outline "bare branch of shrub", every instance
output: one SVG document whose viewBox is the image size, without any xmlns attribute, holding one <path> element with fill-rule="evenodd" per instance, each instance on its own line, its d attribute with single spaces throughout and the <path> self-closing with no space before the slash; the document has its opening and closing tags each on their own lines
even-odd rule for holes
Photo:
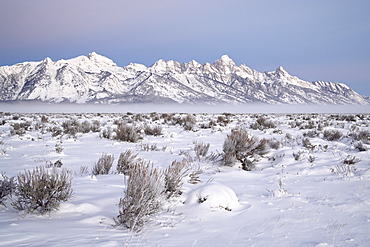
<svg viewBox="0 0 370 247">
<path fill-rule="evenodd" d="M 352 165 L 353 165 L 361 161 L 361 159 L 356 157 L 356 156 L 349 155 L 343 160 L 343 164 Z"/>
</svg>

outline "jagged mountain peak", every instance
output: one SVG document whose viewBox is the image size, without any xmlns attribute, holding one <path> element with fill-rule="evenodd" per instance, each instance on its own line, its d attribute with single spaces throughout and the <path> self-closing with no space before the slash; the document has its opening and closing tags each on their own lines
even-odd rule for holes
<svg viewBox="0 0 370 247">
<path fill-rule="evenodd" d="M 282 66 L 279 66 L 275 71 L 275 73 L 281 76 L 288 77 L 286 76 L 290 76 L 290 75 Z"/>
<path fill-rule="evenodd" d="M 135 71 L 143 71 L 147 70 L 147 67 L 145 65 L 137 63 L 129 63 L 128 65 L 123 68 L 125 69 Z"/>
<path fill-rule="evenodd" d="M 149 68 L 150 71 L 156 73 L 161 73 L 176 72 L 180 72 L 181 70 L 181 64 L 173 60 L 165 61 L 164 59 L 160 59 L 157 61 L 152 65 Z"/>
<path fill-rule="evenodd" d="M 53 63 L 52 59 L 50 57 L 46 57 L 46 58 L 42 60 L 42 63 L 49 64 Z"/>
<path fill-rule="evenodd" d="M 219 59 L 215 60 L 213 64 L 214 65 L 218 66 L 219 65 L 226 65 L 224 64 L 229 65 L 236 66 L 235 62 L 227 55 L 222 55 Z"/>
<path fill-rule="evenodd" d="M 111 66 L 117 66 L 116 63 L 112 62 L 114 61 L 104 56 L 100 55 L 95 52 L 92 52 L 88 54 L 87 58 L 92 62 L 99 64 L 105 64 Z"/>
<path fill-rule="evenodd" d="M 201 67 L 202 65 L 198 62 L 194 60 L 192 60 L 187 63 L 187 64 L 192 66 L 195 67 Z"/>
<path fill-rule="evenodd" d="M 219 61 L 223 61 L 228 63 L 232 62 L 230 63 L 234 63 L 234 61 L 226 54 L 224 55 L 222 55 L 220 59 L 219 60 Z"/>
</svg>

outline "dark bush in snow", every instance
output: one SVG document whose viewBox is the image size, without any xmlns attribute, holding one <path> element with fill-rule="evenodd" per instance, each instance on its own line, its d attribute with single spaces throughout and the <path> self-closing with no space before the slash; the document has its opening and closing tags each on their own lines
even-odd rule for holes
<svg viewBox="0 0 370 247">
<path fill-rule="evenodd" d="M 351 137 L 352 136 L 354 140 L 359 141 L 360 141 L 366 144 L 370 144 L 370 131 L 364 130 L 366 131 L 362 131 L 356 132 L 351 133 Z"/>
<path fill-rule="evenodd" d="M 72 119 L 70 120 L 64 121 L 62 124 L 63 129 L 63 133 L 71 136 L 75 136 L 77 134 L 79 125 L 78 121 L 76 119 Z"/>
<path fill-rule="evenodd" d="M 94 175 L 98 175 L 109 174 L 109 172 L 112 166 L 114 160 L 114 156 L 112 155 L 108 155 L 105 153 L 103 153 L 101 157 L 100 157 L 98 161 L 94 166 L 92 170 L 92 174 Z"/>
<path fill-rule="evenodd" d="M 5 205 L 6 199 L 11 196 L 14 192 L 16 188 L 16 184 L 13 177 L 10 178 L 5 175 L 5 173 L 1 173 L 0 176 L 0 205 Z"/>
<path fill-rule="evenodd" d="M 254 136 L 249 134 L 247 130 L 243 128 L 233 129 L 231 134 L 227 135 L 226 139 L 223 145 L 223 152 L 221 160 L 221 164 L 227 166 L 233 166 L 237 161 L 241 162 L 243 170 L 251 171 L 254 167 L 254 162 L 261 156 L 267 153 L 269 148 L 269 141 L 266 139 L 259 140 Z"/>
<path fill-rule="evenodd" d="M 21 122 L 23 123 L 16 123 L 12 124 L 13 129 L 12 129 L 10 133 L 12 134 L 10 135 L 20 135 L 20 136 L 26 133 L 26 130 L 28 130 L 30 126 L 30 123 L 26 122 Z"/>
<path fill-rule="evenodd" d="M 133 125 L 123 124 L 119 124 L 119 125 L 115 131 L 116 134 L 115 139 L 122 141 L 129 142 L 137 142 L 141 137 L 139 133 L 140 131 L 138 128 Z"/>
<path fill-rule="evenodd" d="M 365 144 L 364 144 L 360 141 L 359 141 L 355 143 L 354 146 L 358 151 L 363 152 L 368 150 L 368 149 Z"/>
<path fill-rule="evenodd" d="M 69 170 L 54 168 L 47 169 L 43 167 L 37 167 L 33 170 L 28 170 L 22 173 L 17 176 L 17 187 L 14 194 L 18 197 L 12 204 L 15 209 L 19 210 L 23 210 L 28 213 L 33 212 L 45 213 L 58 208 L 60 202 L 68 200 L 71 196 L 73 191 L 71 187 L 72 179 L 72 174 Z"/>
<path fill-rule="evenodd" d="M 258 130 L 262 130 L 272 128 L 276 128 L 276 126 L 274 122 L 263 117 L 259 117 L 256 121 L 256 122 L 251 124 L 250 127 L 255 130 L 260 129 Z"/>
<path fill-rule="evenodd" d="M 163 134 L 162 129 L 162 127 L 158 125 L 153 127 L 149 126 L 150 125 L 145 125 L 144 128 L 144 133 L 147 135 L 159 136 Z"/>
<path fill-rule="evenodd" d="M 324 140 L 325 139 L 329 141 L 338 141 L 343 135 L 341 131 L 337 130 L 325 130 L 323 133 Z"/>
</svg>

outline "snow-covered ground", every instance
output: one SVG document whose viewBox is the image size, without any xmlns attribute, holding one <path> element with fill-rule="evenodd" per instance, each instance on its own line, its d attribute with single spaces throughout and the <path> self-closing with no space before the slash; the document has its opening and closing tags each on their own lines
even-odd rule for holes
<svg viewBox="0 0 370 247">
<path fill-rule="evenodd" d="M 77 114 L 45 113 L 0 113 L 0 171 L 11 177 L 30 169 L 60 160 L 64 167 L 73 172 L 73 197 L 61 203 L 59 209 L 45 215 L 20 213 L 11 206 L 14 197 L 8 199 L 5 207 L 0 205 L 0 246 L 232 246 L 368 246 L 370 241 L 370 114 L 194 114 L 196 122 L 186 131 L 183 120 L 189 115 L 155 113 L 147 114 L 81 113 Z M 136 233 L 122 227 L 115 227 L 113 218 L 118 215 L 118 202 L 124 195 L 127 177 L 115 171 L 119 154 L 127 150 L 138 153 L 138 158 L 152 162 L 157 167 L 166 168 L 175 160 L 180 161 L 185 159 L 190 170 L 183 179 L 182 195 L 163 201 L 163 209 L 150 220 L 140 232 Z M 250 134 L 260 139 L 265 138 L 281 144 L 270 148 L 268 153 L 259 158 L 253 171 L 242 170 L 239 163 L 232 167 L 221 166 L 217 160 L 217 154 L 222 154 L 224 141 L 235 127 L 245 127 Z M 118 123 L 132 124 L 144 130 L 140 132 L 141 139 L 134 143 L 114 139 L 114 131 Z M 104 152 L 114 156 L 115 160 L 110 175 L 91 175 L 92 168 Z M 74 120 L 80 125 L 95 124 L 95 132 L 84 133 L 67 129 L 65 122 Z M 206 156 L 197 157 L 194 150 L 195 143 L 211 144 Z M 145 124 L 152 127 L 161 126 L 162 134 L 158 136 L 144 134 Z M 252 129 L 261 118 L 272 122 L 275 126 Z M 339 139 L 330 140 L 332 133 L 339 133 Z M 108 138 L 101 138 L 111 130 L 113 134 Z M 351 159 L 358 161 L 354 164 L 344 164 Z"/>
</svg>

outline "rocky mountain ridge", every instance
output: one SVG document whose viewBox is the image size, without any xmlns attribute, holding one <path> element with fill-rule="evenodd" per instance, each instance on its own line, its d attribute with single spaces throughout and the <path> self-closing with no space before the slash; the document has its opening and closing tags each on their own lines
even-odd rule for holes
<svg viewBox="0 0 370 247">
<path fill-rule="evenodd" d="M 106 103 L 131 103 L 150 102 L 161 103 L 165 102 L 214 104 L 219 103 L 250 103 L 255 102 L 275 104 L 370 104 L 369 98 L 356 93 L 345 84 L 319 81 L 313 82 L 308 82 L 291 75 L 282 67 L 270 72 L 259 72 L 244 65 L 237 66 L 232 59 L 225 55 L 212 63 L 201 64 L 193 60 L 187 63 L 159 60 L 149 67 L 141 64 L 131 63 L 124 67 L 119 67 L 110 59 L 93 52 L 86 56 L 81 56 L 66 60 L 60 60 L 53 62 L 50 58 L 46 58 L 40 62 L 26 62 L 13 65 L 0 67 L 0 100 L 4 101 L 23 100 L 38 100 L 50 102 L 68 102 L 85 103 L 89 102 Z"/>
</svg>

